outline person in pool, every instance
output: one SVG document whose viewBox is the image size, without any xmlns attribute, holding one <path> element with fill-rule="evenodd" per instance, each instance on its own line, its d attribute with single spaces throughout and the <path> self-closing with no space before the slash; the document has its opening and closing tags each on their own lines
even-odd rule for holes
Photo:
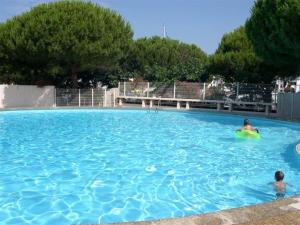
<svg viewBox="0 0 300 225">
<path fill-rule="evenodd" d="M 238 130 L 240 130 L 240 131 L 244 130 L 257 131 L 255 132 L 259 133 L 258 129 L 252 127 L 252 126 L 249 120 L 248 119 L 244 119 L 244 124 L 242 128 Z"/>
<path fill-rule="evenodd" d="M 274 176 L 275 182 L 273 184 L 274 189 L 276 192 L 276 196 L 278 200 L 278 198 L 282 198 L 284 197 L 286 192 L 286 188 L 287 184 L 284 182 L 283 181 L 284 177 L 284 173 L 281 171 L 276 171 Z"/>
</svg>

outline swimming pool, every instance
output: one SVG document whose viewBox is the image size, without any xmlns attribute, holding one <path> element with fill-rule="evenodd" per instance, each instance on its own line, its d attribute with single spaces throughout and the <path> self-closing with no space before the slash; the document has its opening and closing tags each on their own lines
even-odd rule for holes
<svg viewBox="0 0 300 225">
<path fill-rule="evenodd" d="M 279 169 L 286 173 L 285 181 L 291 184 L 287 191 L 287 197 L 299 193 L 300 181 L 300 157 L 295 152 L 295 146 L 300 140 L 300 124 L 255 118 L 250 118 L 253 124 L 259 128 L 262 136 L 261 140 L 242 140 L 234 138 L 234 131 L 241 126 L 244 117 L 218 114 L 168 111 L 116 110 L 31 110 L 27 111 L 7 111 L 0 114 L 0 224 L 58 224 L 103 223 L 148 220 L 172 217 L 178 217 L 249 205 L 274 200 L 275 192 L 268 183 L 273 181 L 274 172 Z"/>
</svg>

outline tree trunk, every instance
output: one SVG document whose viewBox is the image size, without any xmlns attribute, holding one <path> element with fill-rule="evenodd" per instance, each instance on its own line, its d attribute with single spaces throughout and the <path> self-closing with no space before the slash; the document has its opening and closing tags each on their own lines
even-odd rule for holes
<svg viewBox="0 0 300 225">
<path fill-rule="evenodd" d="M 71 65 L 70 69 L 71 77 L 72 84 L 72 88 L 77 89 L 78 87 L 78 79 L 76 67 L 75 65 Z"/>
</svg>

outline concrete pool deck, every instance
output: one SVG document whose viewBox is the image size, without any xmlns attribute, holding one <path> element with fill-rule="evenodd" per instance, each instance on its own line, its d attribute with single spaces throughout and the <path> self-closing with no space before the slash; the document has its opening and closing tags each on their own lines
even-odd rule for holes
<svg viewBox="0 0 300 225">
<path fill-rule="evenodd" d="M 169 219 L 165 219 L 154 221 L 137 222 L 119 223 L 115 223 L 112 225 L 229 225 L 233 224 L 250 225 L 300 225 L 300 196 L 295 196 L 289 198 L 261 204 L 250 206 L 226 210 L 219 211 L 217 212 L 179 218 Z"/>
</svg>

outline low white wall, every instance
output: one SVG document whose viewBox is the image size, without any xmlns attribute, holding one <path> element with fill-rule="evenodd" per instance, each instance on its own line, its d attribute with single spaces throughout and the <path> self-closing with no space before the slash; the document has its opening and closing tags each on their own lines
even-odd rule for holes
<svg viewBox="0 0 300 225">
<path fill-rule="evenodd" d="M 54 86 L 49 86 L 39 87 L 32 85 L 0 85 L 0 108 L 8 108 L 31 107 L 53 107 L 55 104 L 55 90 Z"/>
</svg>

